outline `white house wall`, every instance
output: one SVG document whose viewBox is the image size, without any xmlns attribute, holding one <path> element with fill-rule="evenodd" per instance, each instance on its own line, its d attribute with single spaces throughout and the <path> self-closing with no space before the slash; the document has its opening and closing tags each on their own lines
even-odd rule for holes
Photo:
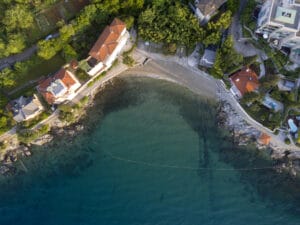
<svg viewBox="0 0 300 225">
<path fill-rule="evenodd" d="M 98 64 L 89 71 L 87 73 L 91 76 L 93 76 L 100 72 L 103 68 L 104 67 L 102 62 L 99 62 Z"/>
<path fill-rule="evenodd" d="M 124 33 L 124 34 L 120 40 L 120 41 L 115 49 L 111 55 L 107 58 L 105 62 L 104 62 L 107 67 L 110 67 L 115 59 L 117 58 L 117 56 L 121 51 L 125 45 L 129 37 L 128 31 L 127 33 L 125 28 L 124 30 L 126 32 L 121 32 L 123 33 Z"/>
</svg>

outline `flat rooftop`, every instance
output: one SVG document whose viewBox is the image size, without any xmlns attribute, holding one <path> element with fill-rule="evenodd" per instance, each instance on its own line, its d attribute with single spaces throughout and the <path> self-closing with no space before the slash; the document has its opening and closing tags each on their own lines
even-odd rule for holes
<svg viewBox="0 0 300 225">
<path fill-rule="evenodd" d="M 299 29 L 300 11 L 300 6 L 293 5 L 286 2 L 288 1 L 285 0 L 274 0 L 271 15 L 271 21 L 282 24 L 286 27 L 297 30 Z"/>
</svg>

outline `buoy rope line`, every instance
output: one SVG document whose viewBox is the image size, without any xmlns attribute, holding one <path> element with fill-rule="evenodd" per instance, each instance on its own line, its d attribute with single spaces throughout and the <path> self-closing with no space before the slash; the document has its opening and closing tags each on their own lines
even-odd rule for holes
<svg viewBox="0 0 300 225">
<path fill-rule="evenodd" d="M 178 169 L 196 171 L 202 170 L 213 171 L 245 171 L 264 170 L 272 170 L 277 168 L 275 167 L 264 167 L 244 168 L 235 168 L 237 169 L 231 168 L 219 168 L 199 167 L 179 166 L 173 165 L 161 164 L 145 162 L 146 161 L 139 161 L 125 158 L 113 155 L 112 153 L 105 151 L 106 155 L 115 160 L 121 161 L 133 164 L 142 165 L 150 167 L 163 168 Z"/>
</svg>

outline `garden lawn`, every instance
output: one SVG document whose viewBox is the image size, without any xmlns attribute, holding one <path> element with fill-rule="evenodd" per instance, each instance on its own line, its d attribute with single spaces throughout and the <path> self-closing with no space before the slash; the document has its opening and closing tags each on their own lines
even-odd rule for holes
<svg viewBox="0 0 300 225">
<path fill-rule="evenodd" d="M 90 3 L 90 1 L 88 0 L 80 0 L 82 1 L 74 0 L 70 0 L 68 1 L 62 0 L 50 7 L 43 10 L 40 10 L 35 16 L 35 24 L 33 27 L 27 34 L 31 41 L 29 42 L 34 43 L 57 29 L 57 22 L 62 20 L 67 21 L 74 17 L 84 6 Z"/>
<path fill-rule="evenodd" d="M 60 69 L 65 63 L 65 61 L 62 56 L 58 54 L 49 60 L 45 61 L 44 60 L 38 63 L 29 69 L 26 73 L 22 74 L 18 74 L 18 77 L 17 77 L 15 86 L 5 91 L 10 92 L 14 90 L 23 86 L 24 86 L 25 89 L 28 89 L 28 82 L 33 81 L 37 81 L 38 79 L 54 73 Z M 22 90 L 24 88 L 21 88 L 18 92 Z"/>
</svg>

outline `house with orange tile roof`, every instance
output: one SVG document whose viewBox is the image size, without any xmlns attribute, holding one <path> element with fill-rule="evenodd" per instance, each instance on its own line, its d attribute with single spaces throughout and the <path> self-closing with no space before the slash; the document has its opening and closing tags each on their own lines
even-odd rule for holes
<svg viewBox="0 0 300 225">
<path fill-rule="evenodd" d="M 110 25 L 105 28 L 92 48 L 89 53 L 89 56 L 86 61 L 88 65 L 86 69 L 87 73 L 91 76 L 93 76 L 99 73 L 108 69 L 112 64 L 125 45 L 129 37 L 129 33 L 127 32 L 125 23 L 119 19 L 115 18 Z"/>
<path fill-rule="evenodd" d="M 56 74 L 41 81 L 37 87 L 37 89 L 39 92 L 50 105 L 55 104 L 59 104 L 67 100 L 71 100 L 75 97 L 76 93 L 76 91 L 81 85 L 77 78 L 71 72 L 64 68 L 61 68 Z"/>
<path fill-rule="evenodd" d="M 243 68 L 243 69 L 239 71 L 231 76 L 230 75 L 230 80 L 232 84 L 232 86 L 230 90 L 236 97 L 240 98 L 246 93 L 252 92 L 258 89 L 259 85 L 258 77 L 256 73 L 252 70 L 249 68 Z"/>
<path fill-rule="evenodd" d="M 265 133 L 261 133 L 261 134 L 257 141 L 258 141 L 259 144 L 264 145 L 269 145 L 270 141 L 271 141 L 271 137 Z"/>
</svg>

